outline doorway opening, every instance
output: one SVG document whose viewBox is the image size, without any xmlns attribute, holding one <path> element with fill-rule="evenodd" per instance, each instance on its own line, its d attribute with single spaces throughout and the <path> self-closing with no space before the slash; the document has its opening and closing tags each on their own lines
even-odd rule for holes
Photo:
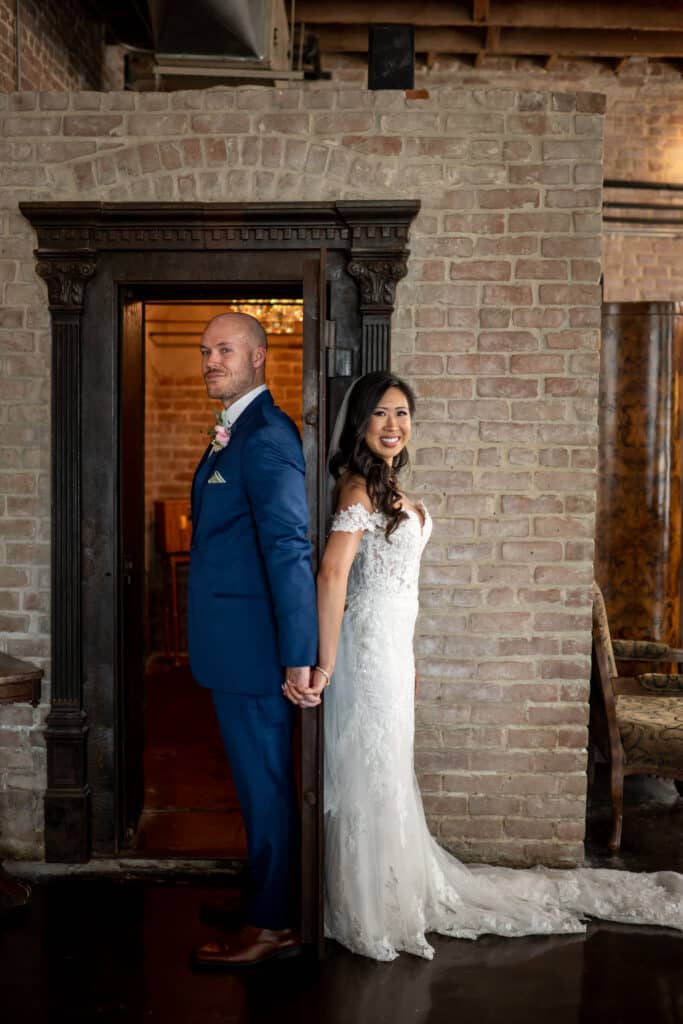
<svg viewBox="0 0 683 1024">
<path fill-rule="evenodd" d="M 246 859 L 246 840 L 237 798 L 215 718 L 210 692 L 194 683 L 188 664 L 186 622 L 186 588 L 191 530 L 190 490 L 194 471 L 205 448 L 217 403 L 209 399 L 200 373 L 199 344 L 202 331 L 210 318 L 225 312 L 247 312 L 262 322 L 268 336 L 266 382 L 276 402 L 302 430 L 303 415 L 303 302 L 301 297 L 266 295 L 261 286 L 258 296 L 248 294 L 227 300 L 218 298 L 150 301 L 143 302 L 144 386 L 144 557 L 143 643 L 144 705 L 143 803 L 137 827 L 130 839 L 132 850 L 144 857 Z"/>
</svg>

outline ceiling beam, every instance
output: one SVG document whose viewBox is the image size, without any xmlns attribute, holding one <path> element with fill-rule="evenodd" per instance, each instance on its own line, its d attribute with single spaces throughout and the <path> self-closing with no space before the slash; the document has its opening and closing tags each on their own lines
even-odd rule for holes
<svg viewBox="0 0 683 1024">
<path fill-rule="evenodd" d="M 488 22 L 489 16 L 489 0 L 473 0 L 472 5 L 472 20 L 475 24 Z"/>
<path fill-rule="evenodd" d="M 643 32 L 518 29 L 501 29 L 493 35 L 496 54 L 512 56 L 545 56 L 552 54 L 562 57 L 608 57 L 621 59 L 631 56 L 647 56 L 655 58 L 675 58 L 683 56 L 683 31 L 660 33 Z M 415 48 L 418 53 L 475 54 L 488 50 L 487 33 L 497 28 L 481 29 L 443 27 L 439 28 L 416 28 Z M 366 53 L 368 45 L 368 33 L 366 25 L 348 26 L 310 26 L 317 36 L 322 52 L 347 52 Z"/>
<path fill-rule="evenodd" d="M 683 53 L 683 31 L 662 32 L 604 31 L 570 29 L 553 30 L 533 29 L 501 29 L 500 52 L 522 55 L 542 55 L 553 52 L 563 56 L 610 57 L 645 56 L 662 57 L 675 56 Z"/>
<path fill-rule="evenodd" d="M 337 0 L 332 4 L 323 4 L 318 0 L 296 0 L 296 18 L 312 26 L 329 25 L 409 24 L 419 27 L 461 27 L 489 24 L 505 28 L 559 28 L 653 31 L 680 31 L 683 21 L 683 0 L 667 0 L 666 4 L 650 0 L 624 0 L 618 3 L 600 0 L 587 3 L 583 0 L 560 0 L 550 3 L 545 0 L 472 0 L 454 3 L 447 0 L 431 0 L 419 4 L 411 0 L 375 0 L 371 8 L 362 0 Z"/>
</svg>

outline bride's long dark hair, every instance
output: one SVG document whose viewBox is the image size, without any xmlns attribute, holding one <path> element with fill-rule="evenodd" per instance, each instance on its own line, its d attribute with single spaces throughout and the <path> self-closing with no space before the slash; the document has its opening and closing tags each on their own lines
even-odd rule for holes
<svg viewBox="0 0 683 1024">
<path fill-rule="evenodd" d="M 411 416 L 415 413 L 416 402 L 412 387 L 388 371 L 376 371 L 364 375 L 355 382 L 350 398 L 344 425 L 337 450 L 330 456 L 329 471 L 336 481 L 344 471 L 362 477 L 366 483 L 368 494 L 374 509 L 388 517 L 385 532 L 387 540 L 403 519 L 407 518 L 407 513 L 400 508 L 400 494 L 398 488 L 398 474 L 409 462 L 407 450 L 403 449 L 393 458 L 391 467 L 379 456 L 372 452 L 364 440 L 371 417 L 386 392 L 391 388 L 399 389 L 405 397 Z"/>
</svg>

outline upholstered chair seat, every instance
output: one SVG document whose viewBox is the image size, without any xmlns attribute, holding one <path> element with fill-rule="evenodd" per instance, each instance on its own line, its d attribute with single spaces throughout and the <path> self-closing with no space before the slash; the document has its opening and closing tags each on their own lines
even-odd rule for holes
<svg viewBox="0 0 683 1024">
<path fill-rule="evenodd" d="M 592 760 L 598 755 L 609 764 L 613 822 L 609 845 L 612 850 L 620 849 L 623 820 L 623 779 L 628 774 L 649 774 L 675 779 L 679 792 L 683 791 L 683 674 L 667 672 L 646 672 L 631 676 L 618 674 L 618 663 L 624 661 L 659 664 L 670 669 L 672 665 L 683 663 L 683 651 L 657 641 L 612 640 L 603 595 L 598 585 L 593 583 L 593 653 L 591 687 L 590 743 Z"/>
</svg>

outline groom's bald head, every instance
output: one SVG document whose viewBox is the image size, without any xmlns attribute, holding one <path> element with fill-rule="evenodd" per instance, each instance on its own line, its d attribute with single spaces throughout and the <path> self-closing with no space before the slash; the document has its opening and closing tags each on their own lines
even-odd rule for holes
<svg viewBox="0 0 683 1024">
<path fill-rule="evenodd" d="M 267 350 L 267 335 L 261 323 L 254 317 L 248 314 L 240 312 L 228 312 L 217 315 L 207 323 L 202 336 L 204 338 L 208 332 L 222 334 L 233 337 L 240 336 L 252 347 L 261 347 Z"/>
<path fill-rule="evenodd" d="M 265 382 L 265 367 L 267 344 L 267 335 L 260 322 L 248 314 L 237 312 L 220 314 L 209 321 L 203 332 L 200 344 L 202 359 L 202 371 L 206 384 L 209 397 L 222 400 L 227 407 L 252 389 Z"/>
</svg>

